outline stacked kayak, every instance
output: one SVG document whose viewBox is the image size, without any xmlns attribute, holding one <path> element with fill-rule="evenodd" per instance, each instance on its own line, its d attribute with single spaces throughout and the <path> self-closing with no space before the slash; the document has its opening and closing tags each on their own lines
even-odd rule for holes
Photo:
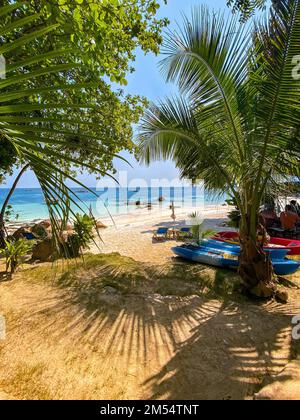
<svg viewBox="0 0 300 420">
<path fill-rule="evenodd" d="M 215 238 L 221 240 L 238 240 L 239 238 L 239 233 L 235 231 L 223 231 L 225 232 L 220 232 L 216 233 Z"/>
<path fill-rule="evenodd" d="M 203 241 L 203 245 L 210 248 L 225 250 L 231 252 L 239 254 L 240 250 L 240 246 L 239 245 L 223 242 L 217 240 L 211 239 Z M 288 253 L 289 249 L 288 249 L 284 247 L 272 248 L 267 247 L 263 249 L 265 250 L 264 251 L 269 254 L 272 260 L 275 259 L 281 259 L 285 258 Z"/>
<path fill-rule="evenodd" d="M 298 240 L 294 240 L 282 238 L 279 238 L 271 237 L 269 245 L 264 249 L 275 249 L 284 248 L 288 249 L 288 255 L 300 255 L 300 241 Z M 238 244 L 239 240 L 239 236 L 238 232 L 230 231 L 232 232 L 220 232 L 213 238 L 215 239 L 222 242 L 226 242 L 236 244 Z"/>
<path fill-rule="evenodd" d="M 202 246 L 189 245 L 185 245 L 178 247 L 173 247 L 172 250 L 175 255 L 188 260 L 218 267 L 233 268 L 237 268 L 239 264 L 238 256 L 239 258 L 240 247 L 236 245 L 232 245 L 216 241 L 210 240 L 206 240 Z M 274 269 L 275 274 L 280 275 L 287 275 L 295 273 L 300 266 L 300 262 L 291 260 L 284 258 L 288 251 L 287 249 L 282 251 L 278 259 L 279 254 L 275 254 L 271 250 L 270 255 Z"/>
<path fill-rule="evenodd" d="M 180 257 L 188 260 L 218 267 L 225 267 L 234 268 L 238 267 L 238 255 L 231 255 L 231 258 L 226 258 L 225 253 L 220 250 L 216 250 L 208 248 L 202 246 L 184 245 L 177 247 L 173 247 L 172 250 L 174 254 Z"/>
<path fill-rule="evenodd" d="M 289 248 L 288 256 L 289 255 L 300 255 L 300 242 L 299 240 L 295 240 L 280 238 L 271 238 L 270 240 L 270 244 L 273 244 L 279 246 L 283 246 Z"/>
</svg>

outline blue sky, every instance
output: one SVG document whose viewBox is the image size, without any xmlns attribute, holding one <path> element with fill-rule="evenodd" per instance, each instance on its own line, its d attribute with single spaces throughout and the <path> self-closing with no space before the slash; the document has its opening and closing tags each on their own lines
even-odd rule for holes
<svg viewBox="0 0 300 420">
<path fill-rule="evenodd" d="M 166 84 L 158 69 L 157 65 L 161 58 L 152 54 L 146 55 L 138 51 L 136 61 L 134 64 L 136 71 L 128 76 L 128 84 L 126 92 L 147 97 L 151 101 L 155 101 L 159 98 L 164 97 L 174 90 L 171 85 Z M 124 152 L 122 155 L 131 162 L 133 168 L 119 160 L 115 160 L 115 168 L 122 171 L 127 170 L 129 179 L 138 178 L 145 179 L 148 183 L 151 178 L 165 178 L 172 179 L 178 177 L 178 172 L 172 162 L 161 162 L 153 163 L 150 167 L 146 167 L 139 165 L 132 156 Z M 196 5 L 204 4 L 208 5 L 216 10 L 229 10 L 226 6 L 226 0 L 214 0 L 213 2 L 208 0 L 168 0 L 168 5 L 162 5 L 159 11 L 159 16 L 164 17 L 168 17 L 171 22 L 170 27 L 176 26 L 176 22 L 181 23 L 181 11 L 188 15 L 192 7 Z M 28 171 L 22 178 L 18 187 L 38 187 L 39 185 L 32 172 Z M 96 186 L 96 182 L 95 177 L 87 174 L 78 175 L 79 180 L 89 186 Z M 0 187 L 10 187 L 15 176 L 8 178 L 6 184 Z"/>
</svg>

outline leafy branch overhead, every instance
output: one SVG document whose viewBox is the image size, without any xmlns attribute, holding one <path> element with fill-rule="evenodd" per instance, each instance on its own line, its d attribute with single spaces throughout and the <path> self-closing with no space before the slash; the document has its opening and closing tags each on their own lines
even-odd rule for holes
<svg viewBox="0 0 300 420">
<path fill-rule="evenodd" d="M 256 10 L 262 10 L 267 4 L 267 0 L 227 0 L 227 5 L 232 8 L 234 12 L 241 12 L 241 14 L 242 20 L 246 20 L 253 15 Z M 277 3 L 282 0 L 272 0 L 274 5 L 275 4 Z"/>
<path fill-rule="evenodd" d="M 92 172 L 92 167 L 97 166 L 97 173 L 101 174 L 113 170 L 112 159 L 123 149 L 133 150 L 132 124 L 138 121 L 146 101 L 138 96 L 124 95 L 122 90 L 112 89 L 106 79 L 126 84 L 125 76 L 134 57 L 134 50 L 139 46 L 146 52 L 157 52 L 161 41 L 161 31 L 167 21 L 155 19 L 158 3 L 153 1 L 136 0 L 122 3 L 109 1 L 92 3 L 88 1 L 60 1 L 28 0 L 25 7 L 14 7 L 11 1 L 5 0 L 2 7 L 11 7 L 10 11 L 1 17 L 0 29 L 2 48 L 7 64 L 7 83 L 1 83 L 2 89 L 0 102 L 20 104 L 18 110 L 22 113 L 22 104 L 34 104 L 31 109 L 31 116 L 40 124 L 39 118 L 43 118 L 43 125 L 36 134 L 51 139 L 51 150 L 55 152 L 59 166 L 69 171 L 73 168 L 83 168 Z M 16 129 L 19 122 L 23 125 L 28 121 L 11 116 L 11 121 Z M 71 153 L 73 160 L 72 166 L 65 157 Z M 7 158 L 2 169 L 2 177 L 6 171 L 8 160 Z M 27 126 L 27 135 L 31 136 L 31 128 Z M 21 36 L 32 39 L 23 42 Z M 16 160 L 12 156 L 10 169 Z M 62 121 L 64 130 L 60 125 Z"/>
<path fill-rule="evenodd" d="M 268 6 L 272 5 L 274 10 L 279 10 L 279 8 L 288 4 L 288 0 L 227 0 L 227 5 L 232 8 L 234 13 L 239 12 L 241 17 L 241 21 L 245 21 L 254 15 L 256 11 L 261 11 L 265 10 Z"/>
<path fill-rule="evenodd" d="M 13 166 L 29 166 L 34 171 L 43 190 L 53 224 L 55 218 L 63 219 L 67 208 L 81 202 L 65 185 L 63 180 L 68 178 L 76 182 L 75 171 L 79 169 L 89 171 L 102 176 L 113 171 L 113 160 L 122 149 L 133 150 L 132 124 L 137 123 L 146 101 L 138 96 L 124 95 L 123 90 L 112 89 L 108 80 L 125 84 L 125 73 L 130 69 L 129 62 L 134 59 L 134 50 L 140 46 L 144 52 L 157 52 L 161 41 L 161 31 L 167 21 L 154 18 L 159 4 L 155 1 L 133 0 L 120 4 L 114 1 L 102 1 L 95 4 L 88 1 L 30 0 L 15 2 L 4 0 L 0 8 L 0 53 L 6 60 L 6 77 L 0 80 L 0 147 L 6 150 L 6 154 L 1 153 L 0 172 L 2 179 L 12 171 Z M 76 217 L 68 208 L 68 213 Z M 50 205 L 57 202 L 57 206 Z"/>
</svg>

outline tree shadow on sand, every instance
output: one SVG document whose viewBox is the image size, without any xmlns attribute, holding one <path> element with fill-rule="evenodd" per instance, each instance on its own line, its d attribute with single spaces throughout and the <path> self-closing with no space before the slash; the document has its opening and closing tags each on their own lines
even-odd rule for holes
<svg viewBox="0 0 300 420">
<path fill-rule="evenodd" d="M 130 384 L 134 384 L 132 393 L 125 394 L 125 398 L 174 399 L 242 399 L 252 395 L 257 391 L 265 377 L 282 371 L 287 362 L 295 357 L 295 349 L 291 339 L 291 319 L 300 309 L 292 303 L 285 306 L 272 302 L 262 304 L 242 299 L 236 301 L 217 299 L 207 292 L 207 282 L 204 286 L 202 296 L 162 296 L 152 292 L 146 287 L 147 293 L 131 293 L 117 293 L 111 290 L 107 294 L 107 289 L 99 291 L 96 280 L 90 282 L 82 278 L 83 288 L 72 287 L 70 281 L 63 286 L 64 278 L 60 278 L 60 298 L 48 296 L 38 302 L 33 301 L 30 316 L 44 319 L 40 328 L 47 331 L 47 340 L 65 343 L 66 355 L 70 349 L 84 349 L 86 357 L 96 353 L 99 366 L 92 367 L 104 378 L 112 376 L 113 368 L 118 372 L 112 377 L 126 388 Z M 178 264 L 164 266 L 165 274 L 161 271 L 162 280 L 172 278 L 178 270 Z M 120 282 L 124 281 L 124 269 L 111 268 L 111 274 Z M 224 279 L 224 273 L 215 269 L 215 283 L 219 288 Z M 151 281 L 151 270 L 145 265 L 142 272 L 137 274 L 149 277 L 147 281 Z M 136 288 L 137 278 L 132 278 Z"/>
<path fill-rule="evenodd" d="M 190 337 L 182 341 L 176 350 L 175 354 L 159 373 L 151 377 L 144 383 L 151 393 L 150 399 L 166 398 L 171 399 L 243 399 L 254 394 L 258 390 L 266 376 L 276 374 L 283 370 L 288 360 L 292 359 L 295 355 L 291 345 L 291 335 L 290 330 L 291 316 L 276 305 L 265 307 L 256 306 L 252 304 L 231 303 L 222 305 L 216 313 L 205 322 L 198 322 L 190 328 Z"/>
</svg>

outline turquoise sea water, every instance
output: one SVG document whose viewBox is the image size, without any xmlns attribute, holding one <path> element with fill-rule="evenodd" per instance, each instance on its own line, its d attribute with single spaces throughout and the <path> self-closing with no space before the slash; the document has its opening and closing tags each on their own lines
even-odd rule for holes
<svg viewBox="0 0 300 420">
<path fill-rule="evenodd" d="M 224 203 L 226 196 L 213 197 L 205 193 L 202 188 L 183 187 L 176 187 L 172 188 L 105 188 L 101 190 L 92 189 L 93 192 L 87 191 L 82 188 L 73 188 L 74 198 L 85 211 L 91 208 L 95 217 L 108 217 L 110 213 L 112 216 L 133 213 L 137 210 L 136 202 L 140 200 L 141 204 L 140 208 L 146 207 L 148 203 L 152 203 L 154 209 L 157 206 L 168 207 L 173 200 L 176 207 L 192 207 L 199 208 L 204 206 Z M 42 190 L 38 188 L 17 188 L 10 202 L 15 213 L 19 216 L 18 221 L 29 220 L 44 218 L 48 217 L 47 207 L 44 201 Z M 9 190 L 3 187 L 0 191 L 0 204 L 2 204 Z M 159 202 L 158 197 L 164 197 L 163 203 Z M 77 211 L 76 206 L 72 205 L 73 209 Z M 11 218 L 16 220 L 16 217 Z"/>
</svg>

